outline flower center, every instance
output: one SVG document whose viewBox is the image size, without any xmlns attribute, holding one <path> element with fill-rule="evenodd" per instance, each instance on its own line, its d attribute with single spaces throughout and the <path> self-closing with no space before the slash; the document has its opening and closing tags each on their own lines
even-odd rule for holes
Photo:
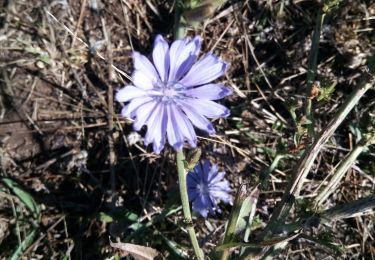
<svg viewBox="0 0 375 260">
<path fill-rule="evenodd" d="M 166 102 L 168 103 L 173 102 L 177 99 L 183 97 L 183 93 L 185 89 L 183 85 L 178 82 L 158 82 L 155 86 L 155 90 L 159 93 L 155 96 L 158 96 L 162 102 Z"/>
<path fill-rule="evenodd" d="M 172 98 L 177 95 L 177 91 L 175 89 L 166 87 L 162 89 L 162 92 L 165 97 Z"/>
<path fill-rule="evenodd" d="M 208 187 L 209 186 L 204 183 L 205 182 L 200 182 L 196 187 L 198 191 L 201 195 L 204 195 L 209 193 Z"/>
</svg>

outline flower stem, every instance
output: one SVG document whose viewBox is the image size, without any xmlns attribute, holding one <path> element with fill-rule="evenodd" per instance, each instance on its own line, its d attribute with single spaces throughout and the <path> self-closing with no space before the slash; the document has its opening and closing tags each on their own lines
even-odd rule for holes
<svg viewBox="0 0 375 260">
<path fill-rule="evenodd" d="M 194 232 L 194 227 L 192 224 L 192 218 L 189 203 L 186 178 L 187 173 L 184 166 L 184 162 L 185 158 L 183 152 L 184 151 L 178 151 L 176 157 L 177 169 L 178 173 L 179 185 L 180 194 L 182 205 L 183 212 L 185 220 L 188 224 L 187 230 L 196 256 L 198 260 L 203 260 L 204 256 L 203 252 L 199 246 L 195 231 Z"/>
<path fill-rule="evenodd" d="M 196 256 L 198 260 L 204 260 L 204 256 L 203 252 L 199 246 L 199 245 L 192 221 L 192 220 L 187 189 L 187 185 L 186 178 L 187 172 L 184 165 L 185 157 L 182 150 L 177 152 L 176 157 L 177 168 L 178 174 L 180 195 L 181 199 L 183 212 L 184 216 L 184 222 L 188 223 L 187 230 Z M 175 29 L 174 36 L 175 40 L 181 39 L 185 36 L 186 32 L 186 27 L 182 21 L 181 14 L 184 8 L 184 4 L 183 0 L 177 0 L 175 3 Z"/>
<path fill-rule="evenodd" d="M 179 39 L 183 39 L 186 35 L 186 30 L 187 30 L 186 26 L 182 20 L 181 14 L 183 13 L 184 9 L 184 1 L 182 0 L 177 0 L 175 3 L 175 15 L 174 19 L 175 19 L 174 23 L 175 27 L 174 34 L 174 38 L 175 40 Z"/>
</svg>

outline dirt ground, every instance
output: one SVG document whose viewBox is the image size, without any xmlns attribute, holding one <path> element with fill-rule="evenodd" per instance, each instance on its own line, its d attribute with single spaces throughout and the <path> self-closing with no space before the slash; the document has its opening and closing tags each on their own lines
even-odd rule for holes
<svg viewBox="0 0 375 260">
<path fill-rule="evenodd" d="M 113 100 L 114 92 L 129 82 L 124 74 L 131 74 L 133 68 L 131 54 L 134 49 L 144 54 L 150 53 L 154 37 L 160 33 L 171 42 L 173 38 L 174 2 L 150 0 L 66 0 L 46 1 L 0 0 L 0 150 L 1 178 L 11 180 L 30 195 L 39 209 L 34 211 L 2 181 L 0 185 L 0 259 L 18 259 L 117 259 L 125 253 L 110 246 L 109 238 L 151 247 L 170 259 L 186 258 L 183 252 L 192 253 L 188 238 L 181 224 L 183 217 L 178 205 L 177 180 L 173 150 L 168 147 L 159 155 L 155 155 L 150 147 L 145 147 L 142 140 L 145 131 L 134 133 L 130 121 L 120 117 L 121 105 Z M 188 35 L 200 34 L 203 38 L 203 52 L 212 51 L 231 64 L 225 76 L 219 80 L 234 90 L 234 95 L 220 102 L 231 109 L 231 117 L 215 121 L 217 136 L 210 137 L 199 131 L 199 144 L 203 151 L 203 157 L 217 163 L 225 171 L 234 191 L 242 183 L 256 184 L 278 154 L 288 154 L 273 170 L 267 187 L 261 191 L 257 208 L 254 235 L 265 226 L 302 151 L 311 143 L 303 123 L 303 105 L 306 100 L 308 64 L 315 22 L 323 1 L 227 1 L 195 28 L 189 28 Z M 375 50 L 375 4 L 369 0 L 342 0 L 327 16 L 322 27 L 317 63 L 316 84 L 323 88 L 330 82 L 337 82 L 333 93 L 321 101 L 313 99 L 314 124 L 317 132 L 324 127 L 350 93 L 359 83 L 367 60 Z M 374 121 L 375 92 L 371 89 L 350 114 L 321 151 L 302 191 L 301 204 L 307 203 L 329 171 L 354 147 L 360 134 L 359 126 L 365 116 Z M 312 228 L 309 235 L 321 241 L 331 241 L 343 249 L 340 259 L 375 259 L 374 230 L 375 215 L 371 211 L 356 217 L 333 222 L 328 227 Z M 375 149 L 370 145 L 352 167 L 325 206 L 327 208 L 373 194 L 375 190 Z M 221 204 L 222 213 L 208 219 L 196 218 L 195 223 L 205 252 L 210 252 L 221 238 L 232 206 Z M 287 248 L 279 253 L 277 259 L 336 259 L 335 253 L 324 245 L 304 239 L 294 239 Z M 300 121 L 293 118 L 292 109 Z"/>
</svg>

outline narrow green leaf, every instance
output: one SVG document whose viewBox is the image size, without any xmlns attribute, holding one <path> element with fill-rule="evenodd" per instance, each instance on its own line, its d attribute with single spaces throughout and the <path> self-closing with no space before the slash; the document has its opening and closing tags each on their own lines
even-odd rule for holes
<svg viewBox="0 0 375 260">
<path fill-rule="evenodd" d="M 254 206 L 257 203 L 252 198 L 255 193 L 257 193 L 258 189 L 257 187 L 252 187 L 248 184 L 242 184 L 239 188 L 237 192 L 233 207 L 226 229 L 224 236 L 223 243 L 221 244 L 226 245 L 234 241 L 237 233 L 247 228 L 247 224 L 251 218 L 252 213 L 250 213 L 254 210 Z M 224 248 L 220 259 L 227 259 L 229 255 L 229 251 L 225 248 Z"/>
<path fill-rule="evenodd" d="M 3 178 L 2 180 L 5 185 L 19 198 L 32 213 L 34 213 L 36 218 L 40 218 L 40 210 L 39 205 L 38 205 L 30 194 L 22 189 L 18 184 L 11 179 L 7 178 Z"/>
<path fill-rule="evenodd" d="M 31 231 L 17 248 L 14 252 L 10 258 L 10 260 L 15 260 L 20 259 L 21 256 L 24 251 L 25 250 L 32 244 L 36 235 L 36 229 L 35 229 Z"/>
<path fill-rule="evenodd" d="M 243 242 L 231 242 L 224 244 L 217 247 L 216 248 L 217 251 L 223 251 L 227 249 L 235 248 L 240 247 L 248 247 L 259 248 L 260 246 L 256 244 Z"/>
<path fill-rule="evenodd" d="M 236 228 L 236 234 L 238 234 L 245 231 L 244 237 L 244 241 L 248 243 L 248 238 L 250 234 L 251 225 L 255 214 L 256 208 L 257 203 L 259 195 L 259 190 L 256 186 L 256 188 L 252 190 L 250 194 L 244 201 L 241 207 L 239 217 L 237 221 Z"/>
<path fill-rule="evenodd" d="M 182 250 L 180 245 L 164 236 L 161 234 L 159 234 L 167 248 L 168 251 L 172 254 L 171 259 L 182 260 L 189 259 L 189 256 Z"/>
<path fill-rule="evenodd" d="M 226 243 L 217 247 L 216 250 L 221 251 L 228 249 L 239 247 L 244 247 L 244 248 L 248 247 L 255 248 L 266 247 L 273 246 L 277 245 L 281 243 L 285 243 L 294 239 L 300 236 L 301 236 L 300 230 L 296 233 L 285 237 L 276 237 L 263 241 L 254 243 L 238 242 L 232 242 Z"/>
</svg>

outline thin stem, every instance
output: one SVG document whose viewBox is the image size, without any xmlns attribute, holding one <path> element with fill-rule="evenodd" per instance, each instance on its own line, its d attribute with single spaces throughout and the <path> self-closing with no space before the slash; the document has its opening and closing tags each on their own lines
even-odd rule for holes
<svg viewBox="0 0 375 260">
<path fill-rule="evenodd" d="M 180 194 L 182 205 L 183 212 L 185 220 L 185 222 L 189 224 L 188 225 L 187 230 L 196 256 L 199 260 L 203 260 L 204 256 L 203 252 L 199 246 L 195 231 L 194 232 L 194 227 L 192 223 L 192 219 L 189 202 L 188 196 L 187 187 L 186 177 L 187 173 L 184 166 L 184 162 L 185 158 L 183 152 L 184 151 L 178 151 L 176 157 L 177 168 L 178 174 Z"/>
<path fill-rule="evenodd" d="M 289 154 L 277 154 L 273 160 L 272 164 L 263 172 L 260 178 L 260 186 L 262 190 L 266 190 L 267 182 L 268 184 L 269 180 L 271 174 L 278 166 L 280 161 L 285 158 L 292 158 L 293 156 Z"/>
<path fill-rule="evenodd" d="M 314 120 L 312 112 L 312 99 L 310 98 L 313 84 L 316 76 L 317 64 L 317 59 L 320 39 L 321 29 L 324 20 L 325 14 L 319 11 L 316 21 L 312 42 L 309 60 L 307 76 L 307 94 L 306 92 L 307 98 L 305 108 L 306 118 L 311 122 L 307 125 L 308 131 L 310 136 L 315 137 L 314 124 Z"/>
<path fill-rule="evenodd" d="M 184 9 L 184 1 L 182 0 L 177 0 L 175 3 L 175 15 L 174 20 L 175 18 L 174 25 L 175 25 L 174 38 L 175 40 L 184 38 L 186 34 L 186 29 L 187 31 L 186 25 L 183 23 L 181 15 L 183 13 Z"/>
<path fill-rule="evenodd" d="M 184 221 L 188 224 L 187 229 L 196 257 L 200 260 L 204 260 L 204 254 L 199 245 L 192 221 L 188 195 L 186 178 L 187 172 L 184 165 L 185 157 L 182 150 L 177 152 L 176 157 L 177 168 L 178 174 L 180 195 L 184 217 Z M 175 40 L 184 38 L 186 33 L 186 27 L 184 23 L 183 25 L 181 14 L 184 9 L 184 0 L 177 0 L 175 3 L 175 27 L 174 38 Z"/>
</svg>

